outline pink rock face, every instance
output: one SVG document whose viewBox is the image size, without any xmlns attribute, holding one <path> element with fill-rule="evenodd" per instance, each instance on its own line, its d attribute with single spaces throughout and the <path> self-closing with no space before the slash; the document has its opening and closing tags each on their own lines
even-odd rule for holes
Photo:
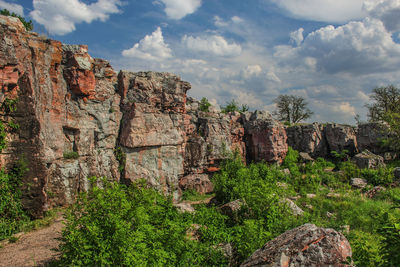
<svg viewBox="0 0 400 267">
<path fill-rule="evenodd" d="M 189 175 L 182 178 L 179 182 L 180 188 L 183 190 L 194 190 L 199 193 L 202 194 L 207 194 L 213 192 L 214 188 L 214 187 L 207 174 L 194 174 L 193 175 Z"/>
<path fill-rule="evenodd" d="M 177 76 L 167 73 L 139 72 L 140 73 L 119 72 L 119 92 L 122 98 L 122 109 L 124 113 L 120 136 L 120 143 L 124 150 L 127 158 L 123 178 L 129 181 L 145 178 L 150 184 L 166 194 L 172 194 L 176 200 L 180 197 L 178 183 L 184 174 L 184 153 L 186 135 L 184 118 L 186 98 L 186 91 L 190 89 L 190 84 L 182 81 Z"/>
<path fill-rule="evenodd" d="M 257 161 L 261 161 L 282 163 L 282 162 L 286 156 L 288 150 L 286 130 L 282 124 L 272 118 L 268 113 L 256 111 L 251 116 L 244 124 L 246 131 L 247 147 L 250 160 L 257 162 Z"/>
<path fill-rule="evenodd" d="M 1 116 L 5 115 L 21 126 L 16 133 L 8 133 L 8 146 L 0 155 L 1 167 L 8 167 L 22 157 L 28 162 L 29 172 L 24 176 L 23 199 L 24 208 L 30 211 L 33 216 L 40 217 L 44 210 L 52 207 L 71 203 L 79 191 L 85 190 L 88 186 L 87 176 L 105 176 L 115 179 L 119 178 L 118 165 L 114 153 L 121 115 L 119 110 L 120 98 L 115 92 L 116 75 L 106 61 L 93 59 L 88 55 L 86 46 L 72 46 L 42 37 L 35 33 L 27 32 L 19 20 L 11 17 L 0 16 L 0 69 L 1 85 L 0 100 L 17 99 L 16 111 Z M 66 155 L 73 152 L 80 156 L 69 160 Z"/>
<path fill-rule="evenodd" d="M 352 256 L 352 251 L 349 243 L 343 234 L 332 229 L 319 228 L 312 224 L 307 224 L 288 231 L 265 244 L 262 248 L 258 250 L 241 265 L 242 267 L 259 266 L 337 266 L 339 267 L 352 266 L 352 264 L 346 264 L 347 258 Z"/>
</svg>

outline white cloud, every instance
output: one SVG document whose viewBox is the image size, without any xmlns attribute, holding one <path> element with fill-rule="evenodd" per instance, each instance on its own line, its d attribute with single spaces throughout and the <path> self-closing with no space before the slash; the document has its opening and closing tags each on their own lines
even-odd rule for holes
<svg viewBox="0 0 400 267">
<path fill-rule="evenodd" d="M 33 5 L 34 9 L 30 14 L 33 19 L 40 24 L 42 24 L 48 30 L 50 34 L 64 35 L 73 31 L 77 28 L 75 25 L 83 22 L 90 23 L 95 20 L 105 21 L 109 18 L 109 14 L 120 13 L 119 7 L 122 3 L 118 0 L 99 0 L 96 2 L 90 4 L 86 4 L 78 0 L 33 0 Z"/>
<path fill-rule="evenodd" d="M 262 67 L 259 65 L 248 65 L 247 67 L 242 70 L 242 77 L 246 79 L 250 79 L 248 78 L 255 76 L 259 76 L 262 72 Z"/>
<path fill-rule="evenodd" d="M 222 36 L 218 35 L 212 35 L 201 37 L 197 37 L 189 36 L 185 35 L 182 39 L 182 43 L 189 49 L 196 52 L 203 52 L 219 56 L 237 56 L 241 54 L 242 50 L 241 46 L 233 42 L 229 44 Z"/>
<path fill-rule="evenodd" d="M 201 0 L 160 0 L 165 6 L 164 12 L 165 10 L 165 12 L 169 18 L 179 20 L 188 15 L 193 13 L 201 6 L 202 2 Z"/>
<path fill-rule="evenodd" d="M 315 65 L 316 69 L 324 71 L 328 73 L 348 73 L 357 75 L 364 74 L 386 72 L 394 71 L 400 69 L 400 45 L 393 41 L 391 33 L 387 32 L 382 22 L 376 19 L 367 18 L 362 21 L 354 21 L 339 27 L 327 26 L 320 29 L 309 34 L 298 48 L 293 48 L 286 46 L 281 46 L 276 48 L 275 56 L 280 59 L 286 59 L 288 64 L 293 64 L 296 58 L 298 63 L 307 61 Z"/>
<path fill-rule="evenodd" d="M 21 5 L 13 3 L 9 3 L 2 0 L 0 0 L 0 9 L 6 9 L 17 14 L 21 16 L 24 16 L 23 7 Z"/>
<path fill-rule="evenodd" d="M 304 38 L 303 34 L 304 30 L 303 28 L 299 28 L 299 29 L 290 33 L 290 41 L 291 43 L 295 43 L 298 47 L 304 39 Z"/>
<path fill-rule="evenodd" d="M 151 35 L 147 35 L 141 40 L 137 43 L 131 48 L 123 51 L 122 55 L 126 57 L 138 58 L 142 59 L 147 60 L 161 61 L 172 57 L 171 50 L 167 44 L 164 41 L 161 28 L 159 26 Z"/>
<path fill-rule="evenodd" d="M 337 23 L 341 23 L 356 19 L 360 19 L 365 17 L 366 13 L 363 9 L 363 4 L 364 0 L 272 0 L 275 4 L 287 11 L 292 17 L 301 19 L 319 21 Z"/>
<path fill-rule="evenodd" d="M 400 0 L 369 0 L 364 2 L 364 8 L 369 14 L 372 17 L 380 19 L 384 24 L 387 30 L 393 32 L 400 31 Z"/>
<path fill-rule="evenodd" d="M 343 113 L 347 115 L 347 116 L 354 117 L 356 115 L 356 111 L 354 107 L 348 102 L 342 102 L 335 105 L 334 104 L 333 111 L 334 111 L 338 113 Z"/>
</svg>

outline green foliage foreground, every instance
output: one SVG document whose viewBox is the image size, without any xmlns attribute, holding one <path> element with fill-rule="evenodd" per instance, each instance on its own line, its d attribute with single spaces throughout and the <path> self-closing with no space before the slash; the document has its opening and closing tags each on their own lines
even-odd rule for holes
<svg viewBox="0 0 400 267">
<path fill-rule="evenodd" d="M 313 223 L 323 227 L 330 227 L 342 232 L 345 227 L 350 228 L 349 232 L 343 231 L 353 248 L 353 261 L 359 266 L 399 266 L 400 211 L 396 207 L 400 202 L 400 188 L 390 188 L 380 193 L 373 199 L 366 198 L 363 191 L 352 189 L 348 183 L 353 174 L 358 174 L 362 177 L 369 178 L 371 183 L 385 185 L 392 182 L 391 169 L 362 171 L 350 163 L 339 162 L 340 172 L 331 172 L 334 164 L 318 158 L 314 163 L 299 164 L 297 151 L 290 150 L 287 158 L 282 166 L 268 165 L 263 163 L 253 164 L 246 167 L 239 158 L 231 158 L 223 164 L 221 172 L 214 176 L 215 196 L 220 205 L 241 198 L 245 204 L 242 209 L 229 217 L 222 214 L 218 206 L 197 205 L 195 214 L 181 213 L 172 205 L 172 201 L 146 186 L 143 182 L 129 186 L 97 179 L 91 179 L 92 186 L 90 190 L 80 196 L 77 202 L 66 215 L 67 223 L 61 248 L 62 256 L 61 265 L 88 266 L 191 266 L 227 266 L 229 260 L 224 256 L 220 247 L 224 244 L 231 243 L 233 250 L 233 257 L 230 261 L 232 265 L 237 265 L 268 241 L 288 230 L 305 223 Z M 280 199 L 296 195 L 300 197 L 295 203 L 304 210 L 304 216 L 293 216 Z M 291 175 L 283 171 L 284 167 L 290 169 Z M 198 230 L 188 235 L 195 225 Z M 328 193 L 335 193 L 337 196 L 330 197 Z M 306 196 L 311 193 L 315 195 L 311 198 Z"/>
</svg>

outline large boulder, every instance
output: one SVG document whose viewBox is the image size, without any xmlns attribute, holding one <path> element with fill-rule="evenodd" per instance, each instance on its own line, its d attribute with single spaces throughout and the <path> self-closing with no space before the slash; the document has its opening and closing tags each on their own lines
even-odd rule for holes
<svg viewBox="0 0 400 267">
<path fill-rule="evenodd" d="M 351 266 L 351 264 L 346 264 L 347 258 L 352 256 L 352 251 L 349 243 L 343 234 L 332 229 L 319 228 L 312 224 L 307 224 L 288 231 L 265 244 L 262 248 L 258 250 L 241 265 L 242 267 L 259 266 L 291 266 L 295 267 L 300 266 Z"/>
<path fill-rule="evenodd" d="M 288 150 L 287 137 L 285 127 L 278 121 L 272 118 L 272 117 L 267 111 L 256 111 L 248 115 L 244 114 L 242 117 L 244 122 L 248 159 L 251 161 L 263 161 L 275 163 L 281 163 L 286 156 Z"/>
<path fill-rule="evenodd" d="M 352 158 L 352 160 L 359 168 L 363 168 L 374 169 L 385 166 L 384 159 L 382 156 L 376 155 L 371 152 L 367 150 L 364 150 L 363 152 L 356 155 Z"/>
</svg>

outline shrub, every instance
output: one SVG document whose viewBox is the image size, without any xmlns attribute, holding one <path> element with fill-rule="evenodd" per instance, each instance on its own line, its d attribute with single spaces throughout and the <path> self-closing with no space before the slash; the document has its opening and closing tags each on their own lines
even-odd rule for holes
<svg viewBox="0 0 400 267">
<path fill-rule="evenodd" d="M 361 172 L 361 176 L 367 180 L 369 184 L 370 183 L 376 186 L 379 185 L 388 185 L 393 182 L 394 177 L 392 168 L 380 168 L 378 169 L 362 169 Z"/>
<path fill-rule="evenodd" d="M 200 102 L 200 106 L 199 107 L 200 111 L 205 112 L 209 112 L 209 108 L 211 105 L 209 102 L 207 98 L 203 97 Z"/>
<path fill-rule="evenodd" d="M 78 159 L 79 157 L 79 153 L 74 151 L 70 151 L 68 152 L 64 152 L 63 156 L 65 160 L 66 159 Z"/>
<path fill-rule="evenodd" d="M 124 266 L 175 266 L 180 264 L 185 266 L 194 265 L 219 265 L 224 263 L 224 259 L 218 251 L 187 238 L 185 233 L 191 224 L 190 216 L 186 214 L 181 214 L 173 207 L 172 202 L 152 189 L 148 189 L 143 183 L 135 184 L 129 187 L 113 182 L 91 178 L 91 190 L 80 196 L 77 202 L 66 215 L 67 223 L 63 233 L 62 243 L 60 248 L 63 254 L 61 264 L 79 266 L 105 266 L 109 265 Z M 96 184 L 102 183 L 101 187 Z"/>
<path fill-rule="evenodd" d="M 24 174 L 27 170 L 25 161 L 21 158 L 7 174 L 4 170 L 0 170 L 0 240 L 4 239 L 10 236 L 19 230 L 24 222 L 28 221 L 28 218 L 22 208 L 21 195 L 21 179 Z"/>
</svg>

